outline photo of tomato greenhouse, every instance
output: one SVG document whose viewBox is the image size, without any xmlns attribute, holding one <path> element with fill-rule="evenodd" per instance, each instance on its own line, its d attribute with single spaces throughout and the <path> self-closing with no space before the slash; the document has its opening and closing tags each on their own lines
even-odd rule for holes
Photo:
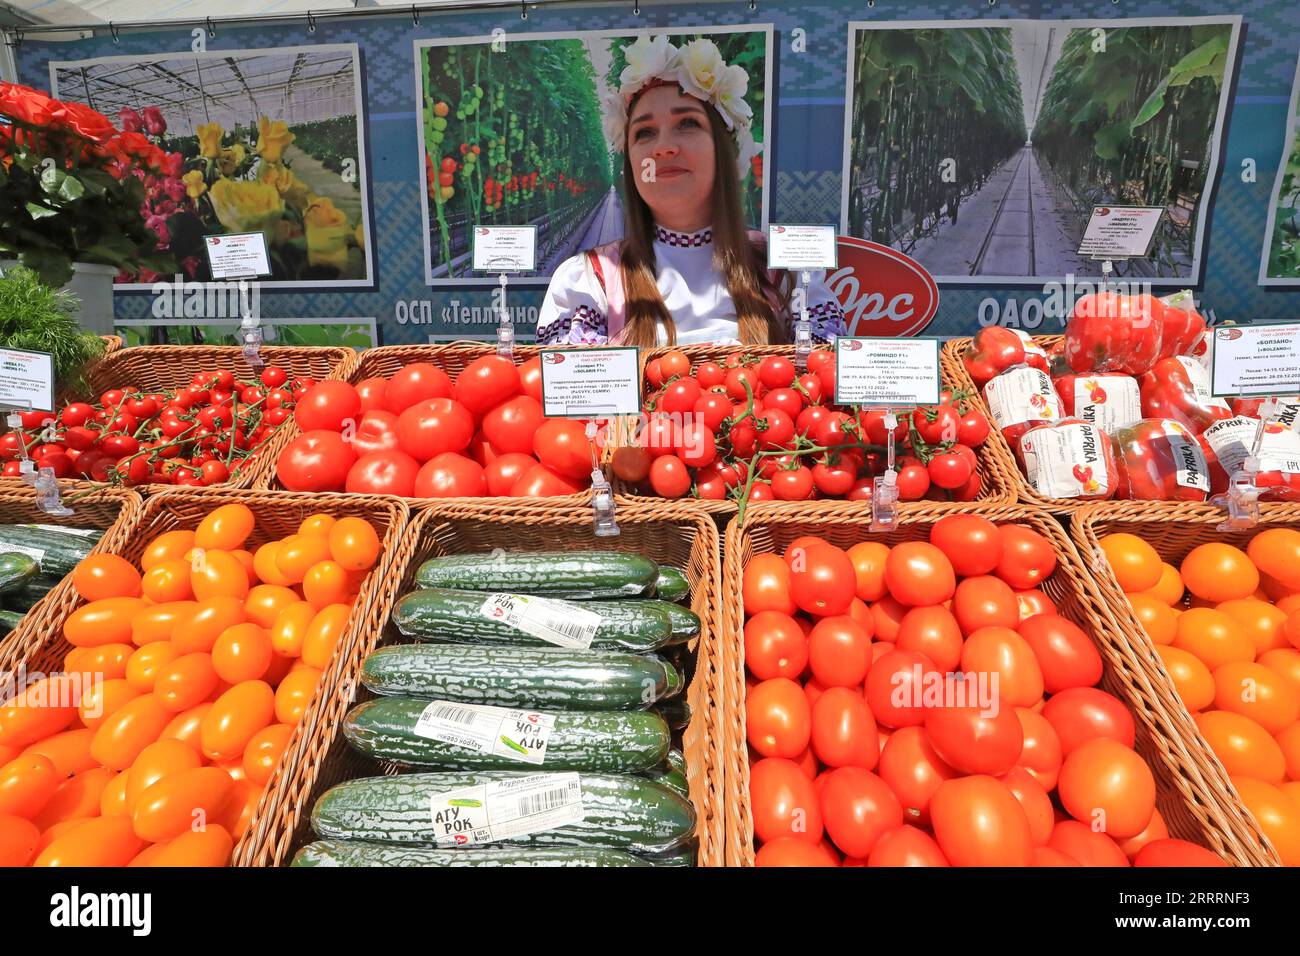
<svg viewBox="0 0 1300 956">
<path fill-rule="evenodd" d="M 1201 274 L 1205 218 L 1217 169 L 1237 39 L 1238 18 L 1186 20 L 1064 21 L 1015 20 L 959 26 L 946 22 L 852 25 L 842 213 L 850 235 L 893 245 L 919 260 L 940 282 L 1045 281 L 1100 274 L 1100 263 L 1076 252 L 1094 207 L 1116 205 L 1162 207 L 1164 211 L 1148 257 L 1115 266 L 1119 274 L 1163 285 L 1192 282 Z"/>
<path fill-rule="evenodd" d="M 213 277 L 204 247 L 205 237 L 262 232 L 271 269 L 266 284 L 364 286 L 370 284 L 370 260 L 366 242 L 368 215 L 358 47 L 349 44 L 147 57 L 121 56 L 49 64 L 53 94 L 103 113 L 134 139 L 136 151 L 161 150 L 161 178 L 148 186 L 142 215 L 158 241 L 148 262 L 118 275 L 119 284 L 146 286 L 181 275 L 185 280 L 207 281 Z"/>
<path fill-rule="evenodd" d="M 1273 286 L 1300 285 L 1300 63 L 1298 63 L 1288 111 L 1288 124 L 1268 217 L 1268 225 L 1259 278 L 1262 285 Z"/>
<path fill-rule="evenodd" d="M 531 278 L 547 278 L 558 264 L 578 251 L 623 235 L 624 221 L 621 206 L 622 156 L 611 152 L 602 131 L 601 101 L 618 86 L 627 61 L 624 51 L 637 35 L 629 33 L 595 32 L 568 36 L 541 34 L 506 39 L 482 38 L 421 41 L 416 44 L 417 87 L 421 92 L 421 150 L 427 182 L 424 204 L 429 282 L 493 281 L 470 272 L 471 229 L 481 224 L 538 224 L 537 267 Z M 738 92 L 751 109 L 753 148 L 741 182 L 743 211 L 749 226 L 760 229 L 766 222 L 763 159 L 770 87 L 771 29 L 721 27 L 704 31 L 663 30 L 677 45 L 704 38 L 715 42 L 726 63 L 745 69 L 749 84 Z"/>
</svg>

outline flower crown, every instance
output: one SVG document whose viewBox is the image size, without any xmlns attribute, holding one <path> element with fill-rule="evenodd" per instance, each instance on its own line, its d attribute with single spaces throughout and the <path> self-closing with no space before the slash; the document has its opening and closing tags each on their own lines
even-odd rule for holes
<svg viewBox="0 0 1300 956">
<path fill-rule="evenodd" d="M 672 45 L 668 37 L 662 34 L 656 37 L 641 35 L 624 50 L 627 63 L 620 76 L 619 90 L 608 90 L 601 95 L 603 129 L 608 142 L 615 152 L 623 152 L 626 137 L 629 105 L 636 94 L 649 87 L 659 85 L 678 85 L 684 93 L 713 104 L 732 134 L 738 149 L 738 170 L 742 179 L 758 149 L 751 132 L 752 109 L 744 99 L 750 77 L 741 66 L 726 64 L 716 44 L 709 39 L 698 39 L 679 47 Z"/>
</svg>

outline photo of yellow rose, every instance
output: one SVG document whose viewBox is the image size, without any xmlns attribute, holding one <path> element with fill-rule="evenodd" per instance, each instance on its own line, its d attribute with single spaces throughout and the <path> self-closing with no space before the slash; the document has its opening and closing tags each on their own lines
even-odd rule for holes
<svg viewBox="0 0 1300 956">
<path fill-rule="evenodd" d="M 258 231 L 266 237 L 271 283 L 365 285 L 373 274 L 367 253 L 368 200 L 359 77 L 359 50 L 354 43 L 265 50 L 146 55 L 129 63 L 114 59 L 61 62 L 55 65 L 55 85 L 78 93 L 69 100 L 96 104 L 129 123 L 139 149 L 159 147 L 172 157 L 165 182 L 153 192 L 147 222 L 162 248 L 182 264 L 186 277 L 206 281 L 212 276 L 204 245 L 208 237 Z"/>
</svg>

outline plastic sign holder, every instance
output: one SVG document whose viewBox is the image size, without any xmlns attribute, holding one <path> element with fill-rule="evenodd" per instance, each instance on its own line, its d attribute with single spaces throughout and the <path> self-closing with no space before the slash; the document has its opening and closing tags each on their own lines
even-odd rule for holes
<svg viewBox="0 0 1300 956">
<path fill-rule="evenodd" d="M 1263 402 L 1250 453 L 1230 478 L 1226 495 L 1216 496 L 1215 503 L 1227 507 L 1227 517 L 1215 528 L 1222 531 L 1251 528 L 1258 524 L 1260 513 L 1258 500 L 1262 490 L 1254 483 L 1259 470 L 1262 442 L 1268 425 L 1278 414 L 1278 401 L 1271 396 Z"/>
<path fill-rule="evenodd" d="M 621 533 L 616 521 L 616 506 L 612 489 L 604 474 L 600 464 L 600 455 L 596 440 L 599 429 L 595 419 L 587 421 L 585 433 L 590 443 L 592 462 L 591 474 L 593 497 L 592 501 L 593 519 L 593 534 L 598 537 L 606 537 L 617 536 Z"/>
<path fill-rule="evenodd" d="M 74 514 L 73 510 L 65 505 L 61 499 L 57 478 L 52 467 L 39 467 L 30 457 L 24 440 L 21 416 L 16 412 L 12 412 L 6 416 L 6 424 L 18 435 L 20 477 L 23 482 L 32 486 L 37 492 L 37 507 L 46 514 L 65 517 Z"/>
<path fill-rule="evenodd" d="M 876 532 L 886 532 L 894 529 L 897 524 L 897 508 L 899 496 L 895 469 L 896 451 L 896 441 L 894 431 L 898 424 L 897 415 L 892 409 L 886 409 L 884 415 L 884 423 L 887 430 L 886 448 L 887 452 L 887 466 L 884 474 L 878 479 L 873 481 L 871 502 L 872 512 L 872 520 L 869 530 Z"/>
<path fill-rule="evenodd" d="M 537 227 L 533 225 L 519 226 L 475 226 L 471 233 L 471 265 L 474 272 L 497 273 L 500 287 L 497 294 L 499 315 L 497 334 L 496 353 L 513 360 L 515 341 L 514 328 L 506 308 L 506 294 L 509 273 L 531 272 L 536 270 Z"/>
<path fill-rule="evenodd" d="M 798 316 L 794 325 L 795 367 L 800 374 L 806 372 L 808 357 L 812 350 L 812 334 L 808 306 L 808 288 L 811 282 L 811 271 L 833 269 L 838 267 L 838 250 L 835 225 L 770 224 L 768 231 L 767 258 L 769 270 L 778 268 L 799 272 L 800 280 L 796 294 L 798 298 Z"/>
</svg>

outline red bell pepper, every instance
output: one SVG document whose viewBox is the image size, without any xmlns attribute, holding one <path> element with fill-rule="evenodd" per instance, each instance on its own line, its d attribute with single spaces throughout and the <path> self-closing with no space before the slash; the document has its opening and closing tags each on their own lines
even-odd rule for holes
<svg viewBox="0 0 1300 956">
<path fill-rule="evenodd" d="M 1062 418 L 1059 398 L 1047 374 L 1041 370 L 1022 364 L 1009 368 L 984 385 L 983 393 L 992 418 L 1014 451 L 1022 435 L 1037 424 Z"/>
<path fill-rule="evenodd" d="M 1197 435 L 1216 421 L 1232 417 L 1232 411 L 1223 399 L 1212 397 L 1209 373 L 1197 360 L 1184 356 L 1175 356 L 1159 360 L 1140 380 L 1140 387 L 1143 415 L 1148 418 L 1166 418 L 1176 420 Z"/>
<path fill-rule="evenodd" d="M 1127 296 L 1107 291 L 1081 297 L 1076 303 L 1065 331 L 1064 355 L 1075 372 L 1116 371 L 1139 375 L 1148 371 L 1160 355 L 1164 305 L 1151 295 Z"/>
<path fill-rule="evenodd" d="M 1160 354 L 1162 358 L 1188 354 L 1207 327 L 1205 319 L 1195 310 L 1193 294 L 1189 291 L 1184 291 L 1160 299 L 1162 324 Z"/>
<path fill-rule="evenodd" d="M 1117 497 L 1140 500 L 1170 500 L 1205 501 L 1210 489 L 1206 458 L 1194 435 L 1181 423 L 1173 420 L 1153 418 L 1143 420 L 1128 428 L 1119 430 L 1114 436 L 1121 478 Z"/>
<path fill-rule="evenodd" d="M 1300 434 L 1280 421 L 1269 421 L 1264 427 L 1254 482 L 1261 490 L 1260 499 L 1267 501 L 1300 501 Z M 1241 415 L 1214 423 L 1197 438 L 1207 462 L 1212 494 L 1218 495 L 1226 491 L 1252 451 L 1259 428 L 1259 419 Z"/>
<path fill-rule="evenodd" d="M 1103 500 L 1114 496 L 1120 485 L 1120 475 L 1113 444 L 1109 436 L 1096 425 L 1077 418 L 1069 418 L 1056 422 L 1032 427 L 1021 437 L 1017 453 L 1023 470 L 1030 484 L 1045 497 L 1096 500 Z"/>
<path fill-rule="evenodd" d="M 962 356 L 963 364 L 977 387 L 982 389 L 986 383 L 1009 367 L 1026 362 L 1024 343 L 1014 330 L 998 326 L 988 326 L 977 332 Z"/>
<path fill-rule="evenodd" d="M 1120 373 L 1102 373 L 1080 374 L 1069 373 L 1055 378 L 1054 384 L 1061 401 L 1064 414 L 1068 417 L 1077 417 L 1087 422 L 1095 424 L 1108 434 L 1142 419 L 1139 385 L 1134 377 Z"/>
</svg>

